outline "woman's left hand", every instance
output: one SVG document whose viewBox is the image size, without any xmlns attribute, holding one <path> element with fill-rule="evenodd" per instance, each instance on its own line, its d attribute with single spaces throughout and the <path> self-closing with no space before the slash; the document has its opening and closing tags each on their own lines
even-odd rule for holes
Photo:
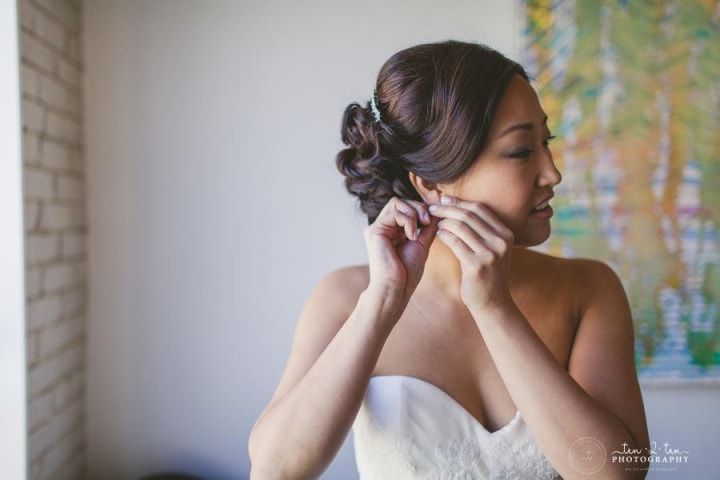
<svg viewBox="0 0 720 480">
<path fill-rule="evenodd" d="M 479 202 L 464 201 L 453 197 L 448 197 L 449 203 L 430 206 L 430 214 L 439 217 L 437 237 L 445 243 L 460 261 L 462 270 L 461 297 L 464 303 L 472 310 L 479 310 L 508 305 L 512 300 L 509 292 L 508 281 L 514 236 L 511 230 L 504 225 L 488 207 Z"/>
</svg>

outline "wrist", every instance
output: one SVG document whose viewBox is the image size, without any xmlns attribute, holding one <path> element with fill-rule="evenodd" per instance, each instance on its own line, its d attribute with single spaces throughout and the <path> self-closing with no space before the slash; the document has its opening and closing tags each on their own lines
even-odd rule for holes
<svg viewBox="0 0 720 480">
<path fill-rule="evenodd" d="M 469 307 L 469 309 L 474 317 L 474 318 L 482 320 L 486 319 L 489 321 L 497 321 L 512 312 L 519 311 L 516 304 L 511 300 L 509 301 L 504 301 L 486 302 L 482 304 L 475 304 Z"/>
<path fill-rule="evenodd" d="M 405 292 L 404 286 L 392 283 L 371 282 L 371 281 L 365 291 L 369 297 L 380 298 L 392 303 L 400 303 L 404 300 Z"/>
<path fill-rule="evenodd" d="M 400 315 L 404 309 L 405 302 L 403 293 L 395 287 L 377 284 L 371 284 L 361 293 L 361 299 L 364 304 L 377 311 L 384 321 L 392 323 L 398 320 Z"/>
</svg>

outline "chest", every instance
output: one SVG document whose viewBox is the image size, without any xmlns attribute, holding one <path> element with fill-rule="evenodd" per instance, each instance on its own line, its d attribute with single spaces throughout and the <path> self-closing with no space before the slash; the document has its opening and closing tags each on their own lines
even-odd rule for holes
<svg viewBox="0 0 720 480">
<path fill-rule="evenodd" d="M 426 296 L 411 301 L 388 338 L 372 375 L 406 375 L 422 379 L 435 385 L 454 399 L 489 431 L 494 431 L 507 424 L 517 411 L 491 356 L 473 317 L 461 308 L 434 306 Z M 513 295 L 513 299 L 533 330 L 563 368 L 567 368 L 577 321 L 572 297 L 561 289 L 544 289 L 526 290 Z"/>
<path fill-rule="evenodd" d="M 394 376 L 381 376 L 370 379 L 365 399 L 353 424 L 355 455 L 361 479 L 389 478 L 395 480 L 425 480 L 472 478 L 510 478 L 518 480 L 554 480 L 560 477 L 538 446 L 522 418 L 518 416 L 500 431 L 491 434 L 470 419 L 465 412 L 434 386 L 413 378 Z"/>
</svg>

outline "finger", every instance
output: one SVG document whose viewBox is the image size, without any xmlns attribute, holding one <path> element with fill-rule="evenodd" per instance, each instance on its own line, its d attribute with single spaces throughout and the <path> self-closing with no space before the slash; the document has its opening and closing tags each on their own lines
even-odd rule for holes
<svg viewBox="0 0 720 480">
<path fill-rule="evenodd" d="M 382 208 L 378 214 L 374 223 L 376 223 L 379 225 L 392 226 L 395 222 L 392 214 L 390 213 L 395 211 L 394 204 L 393 206 L 394 200 L 392 197 Z"/>
<path fill-rule="evenodd" d="M 462 237 L 469 245 L 475 249 L 478 241 L 484 240 L 482 245 L 486 248 L 491 245 L 495 249 L 501 249 L 505 244 L 505 240 L 499 236 L 498 232 L 482 218 L 478 216 L 474 210 L 469 210 L 465 208 L 453 205 L 438 205 L 432 212 L 432 214 L 442 218 L 452 219 L 452 222 L 446 222 L 448 229 L 451 229 L 456 235 L 460 235 L 461 230 L 459 230 L 458 222 L 467 224 L 476 234 L 479 240 L 473 240 L 469 232 L 466 232 Z"/>
<path fill-rule="evenodd" d="M 474 253 L 461 239 L 449 231 L 438 227 L 437 236 L 443 243 L 447 245 L 458 259 L 463 263 L 469 263 Z"/>
<path fill-rule="evenodd" d="M 396 212 L 402 212 L 407 216 L 413 218 L 416 216 L 416 211 L 408 205 L 403 204 L 402 200 L 397 197 L 392 197 L 381 210 L 376 220 L 376 222 L 380 225 L 392 228 L 398 225 L 396 217 Z"/>
<path fill-rule="evenodd" d="M 407 215 L 403 212 L 397 211 L 395 214 L 396 223 L 403 228 L 406 235 L 410 240 L 415 240 L 415 233 L 417 228 L 415 219 Z"/>
<path fill-rule="evenodd" d="M 429 250 L 438 230 L 438 222 L 441 220 L 436 217 L 431 217 L 430 223 L 422 228 L 421 229 L 417 241 L 420 242 L 425 249 L 426 252 L 429 252 Z"/>
<path fill-rule="evenodd" d="M 461 239 L 473 252 L 479 252 L 488 249 L 489 247 L 484 238 L 472 227 L 469 224 L 462 221 L 450 218 L 447 218 L 439 220 L 438 225 L 439 228 L 450 232 Z"/>
<path fill-rule="evenodd" d="M 418 223 L 422 221 L 422 208 L 419 204 L 421 203 L 416 201 L 405 199 L 401 199 L 396 197 L 396 209 L 400 210 L 409 216 L 410 216 L 416 220 L 416 228 Z"/>
<path fill-rule="evenodd" d="M 428 205 L 424 202 L 408 199 L 401 200 L 407 203 L 413 208 L 417 211 L 418 217 L 420 222 L 427 225 L 431 223 L 431 217 L 428 210 Z"/>
<path fill-rule="evenodd" d="M 373 224 L 372 225 L 372 230 L 384 230 L 386 229 L 393 233 L 390 234 L 393 245 L 397 245 L 397 242 L 403 239 L 396 237 L 396 228 L 399 226 L 401 230 L 405 229 L 405 236 L 409 235 L 410 229 L 412 225 L 408 216 L 398 211 L 395 207 L 396 199 L 393 197 L 384 205 Z"/>
<path fill-rule="evenodd" d="M 505 236 L 512 235 L 512 231 L 507 227 L 487 205 L 481 202 L 469 201 L 463 200 L 455 197 L 444 195 L 441 198 L 441 202 L 440 206 L 448 205 L 463 208 L 472 211 L 480 218 L 481 218 L 497 232 L 499 236 Z"/>
</svg>

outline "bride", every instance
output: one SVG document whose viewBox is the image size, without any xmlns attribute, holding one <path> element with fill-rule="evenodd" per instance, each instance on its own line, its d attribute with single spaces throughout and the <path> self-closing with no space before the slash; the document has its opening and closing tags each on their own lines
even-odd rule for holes
<svg viewBox="0 0 720 480">
<path fill-rule="evenodd" d="M 461 479 L 645 478 L 648 466 L 644 457 L 620 463 L 611 459 L 611 451 L 646 452 L 649 442 L 645 413 L 634 362 L 634 335 L 630 307 L 619 276 L 603 262 L 584 258 L 564 259 L 527 249 L 549 238 L 553 189 L 563 178 L 553 162 L 547 118 L 522 66 L 483 44 L 449 41 L 414 46 L 394 54 L 381 68 L 371 102 L 365 108 L 354 102 L 343 113 L 342 138 L 347 147 L 336 156 L 348 191 L 357 197 L 369 223 L 364 232 L 369 264 L 349 266 L 330 272 L 318 283 L 300 314 L 288 362 L 272 399 L 256 421 L 250 435 L 251 478 L 317 479 L 332 461 L 351 429 L 360 479 Z"/>
</svg>

